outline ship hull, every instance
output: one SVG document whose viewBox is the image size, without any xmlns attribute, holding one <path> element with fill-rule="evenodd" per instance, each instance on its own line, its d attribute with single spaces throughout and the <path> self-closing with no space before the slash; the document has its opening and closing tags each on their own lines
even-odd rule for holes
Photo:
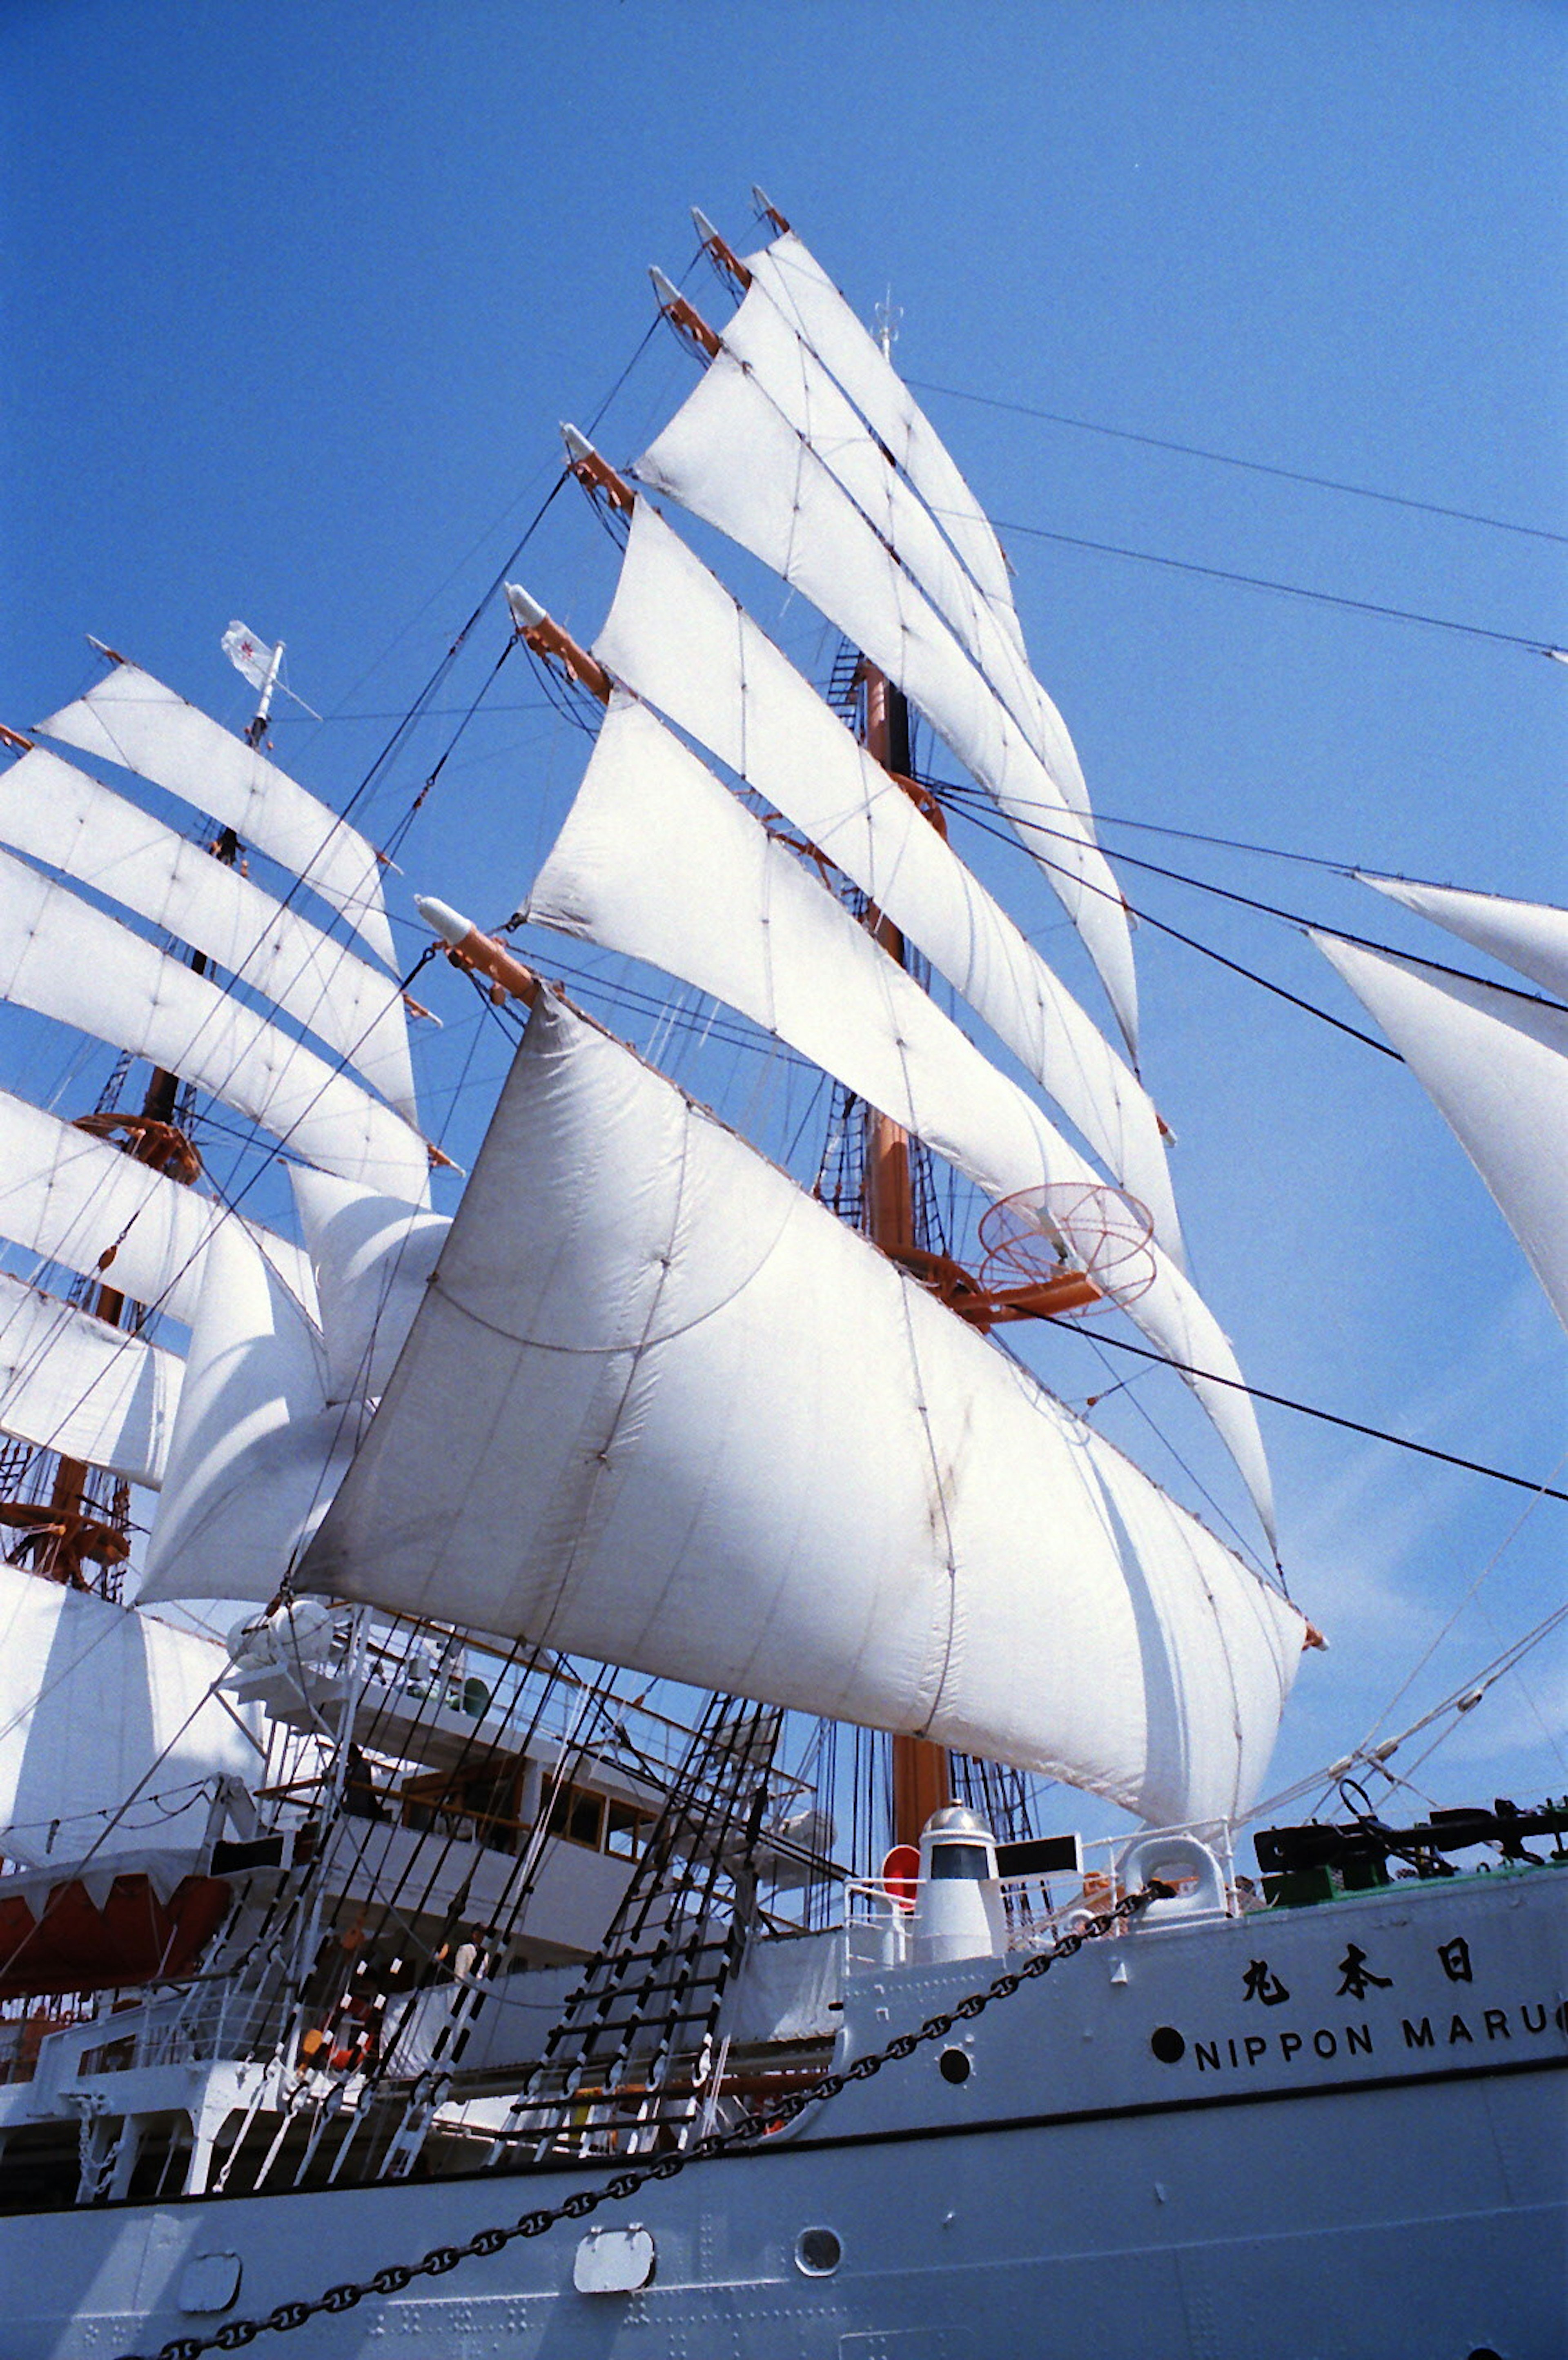
<svg viewBox="0 0 1568 2360">
<path fill-rule="evenodd" d="M 812 2110 L 784 2135 L 683 2169 L 587 2215 L 261 2342 L 304 2360 L 393 2354 L 584 2360 L 623 2352 L 687 2360 L 955 2360 L 1091 2346 L 1104 2360 L 1559 2360 L 1568 2346 L 1568 2026 L 1562 1939 L 1568 1875 L 1548 1870 L 1399 1888 L 1313 1908 L 1206 1924 L 1168 1924 L 1097 1941 Z M 106 2360 L 252 2319 L 602 2185 L 618 2166 L 605 2154 L 524 2174 L 15 2214 L 0 2223 L 7 2360 Z M 846 1984 L 844 2053 L 864 2056 L 987 1982 L 986 1961 L 863 1973 Z"/>
</svg>

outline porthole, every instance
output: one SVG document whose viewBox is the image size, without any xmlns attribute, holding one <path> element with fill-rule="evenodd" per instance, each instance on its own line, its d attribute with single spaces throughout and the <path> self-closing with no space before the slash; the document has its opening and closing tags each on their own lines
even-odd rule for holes
<svg viewBox="0 0 1568 2360">
<path fill-rule="evenodd" d="M 958 2086 L 967 2081 L 972 2070 L 972 2060 L 966 2050 L 958 2047 L 948 2047 L 942 2049 L 938 2058 L 938 2070 L 943 2079 L 952 2085 Z"/>
<path fill-rule="evenodd" d="M 841 2241 L 836 2232 L 827 2226 L 812 2226 L 802 2231 L 795 2241 L 795 2258 L 796 2267 L 805 2275 L 817 2277 L 830 2276 L 839 2267 L 842 2254 Z"/>
</svg>

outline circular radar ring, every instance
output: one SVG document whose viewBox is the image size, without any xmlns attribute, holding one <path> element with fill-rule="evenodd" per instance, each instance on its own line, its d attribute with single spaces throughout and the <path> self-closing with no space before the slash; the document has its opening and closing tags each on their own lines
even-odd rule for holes
<svg viewBox="0 0 1568 2360">
<path fill-rule="evenodd" d="M 1076 1272 L 1086 1275 L 1099 1290 L 1098 1299 L 1066 1316 L 1080 1317 L 1133 1304 L 1152 1286 L 1157 1272 L 1152 1216 L 1138 1200 L 1108 1185 L 1066 1181 L 1019 1191 L 992 1204 L 978 1224 L 983 1258 L 978 1278 L 985 1290 L 995 1293 L 1045 1284 Z"/>
</svg>

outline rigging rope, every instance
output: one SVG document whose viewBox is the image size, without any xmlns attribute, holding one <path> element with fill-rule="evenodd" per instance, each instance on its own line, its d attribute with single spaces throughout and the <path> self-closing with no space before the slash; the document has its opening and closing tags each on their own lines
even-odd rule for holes
<svg viewBox="0 0 1568 2360">
<path fill-rule="evenodd" d="M 1242 1380 L 1197 1369 L 1179 1360 L 1111 1333 L 1101 1333 L 1096 1339 L 1102 1344 L 1246 1394 L 1251 1397 L 1471 1472 L 1527 1491 L 1541 1497 L 1568 1502 L 1568 1492 L 1541 1482 L 1422 1444 L 1412 1439 L 1248 1383 Z"/>
<path fill-rule="evenodd" d="M 1047 410 L 1026 404 L 909 377 L 905 381 L 911 388 L 1002 411 L 1307 486 L 1555 543 L 1568 544 L 1568 534 L 1305 472 Z"/>
<path fill-rule="evenodd" d="M 400 2294 L 417 2276 L 444 2277 L 469 2258 L 493 2256 L 519 2239 L 537 2238 L 564 2219 L 583 2220 L 608 2202 L 630 2199 L 653 2182 L 675 2179 L 692 2165 L 752 2146 L 817 2104 L 837 2096 L 850 2084 L 872 2079 L 888 2063 L 904 2060 L 928 2043 L 946 2038 L 959 2021 L 974 2021 L 996 2000 L 1011 1996 L 1091 1939 L 1107 1934 L 1174 1889 L 1157 1881 L 1124 1896 L 1110 1908 L 955 2005 L 926 2020 L 918 2031 L 896 2035 L 883 2049 L 859 2057 L 841 2071 L 829 2071 L 806 2088 L 768 2100 L 764 2111 L 750 2114 L 724 2131 L 709 2132 L 684 2151 L 618 2174 L 598 2187 L 575 2191 L 554 2207 L 532 2209 L 509 2224 L 478 2231 L 463 2244 L 434 2246 L 415 2263 L 386 2265 L 368 2279 L 333 2286 L 313 2300 L 282 2303 L 261 2318 L 229 2320 L 207 2337 L 177 2337 L 160 2347 L 149 2360 L 200 2360 L 208 2351 L 242 2349 L 266 2332 L 291 2332 L 320 2313 L 341 2314 L 357 2306 L 367 2296 Z M 126 2355 L 121 2360 L 144 2360 L 144 2355 Z"/>
</svg>

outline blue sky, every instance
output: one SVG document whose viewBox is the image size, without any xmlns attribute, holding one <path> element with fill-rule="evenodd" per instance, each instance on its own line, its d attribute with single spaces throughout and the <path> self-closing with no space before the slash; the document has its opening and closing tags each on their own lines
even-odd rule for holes
<svg viewBox="0 0 1568 2360">
<path fill-rule="evenodd" d="M 275 5 L 14 0 L 3 16 L 5 432 L 0 720 L 23 727 L 92 683 L 91 630 L 236 725 L 246 694 L 216 650 L 231 615 L 289 642 L 292 683 L 327 721 L 280 717 L 278 755 L 334 802 L 353 794 L 554 479 L 558 418 L 589 419 L 622 377 L 653 316 L 643 265 L 690 267 L 694 200 L 742 247 L 759 180 L 864 313 L 891 288 L 909 378 L 1537 528 L 1510 532 L 1234 469 L 929 391 L 920 398 L 1004 533 L 1035 665 L 1073 729 L 1109 847 L 1418 949 L 1420 929 L 1330 874 L 1146 833 L 1169 827 L 1564 902 L 1568 672 L 1519 647 L 1285 598 L 1036 538 L 1025 527 L 1274 579 L 1544 642 L 1568 639 L 1564 488 L 1568 9 L 1491 0 L 881 5 Z M 1145 927 L 1139 934 L 1148 1079 L 1180 1140 L 1175 1173 L 1200 1277 L 1258 1383 L 1562 1485 L 1563 1341 L 1460 1153 L 1400 1070 Z M 1564 1510 L 1271 1412 L 1291 1582 L 1334 1644 L 1307 1666 L 1279 1755 L 1281 1782 L 1360 1740 L 1430 1644 L 1398 1727 L 1557 1602 Z M 521 896 L 581 764 L 582 742 L 510 671 L 494 715 L 466 732 L 402 851 L 406 880 L 498 922 Z M 1432 1764 L 1438 1797 L 1566 1788 L 1562 1677 L 1541 1655 Z M 1291 930 L 1127 868 L 1132 901 L 1347 1019 L 1357 1012 Z M 609 595 L 611 553 L 577 495 L 556 499 L 518 570 L 538 595 L 590 633 Z M 663 333 L 639 356 L 598 433 L 612 459 L 631 457 L 694 381 L 690 361 Z M 450 993 L 434 1071 L 465 1155 L 502 1052 Z M 456 724 L 437 716 L 361 806 L 370 832 L 397 822 Z M 1101 1382 L 1087 1347 L 1053 1341 L 1040 1361 L 1072 1399 Z M 462 707 L 503 642 L 491 617 L 438 707 Z M 1019 912 L 1088 994 L 1047 896 Z M 1104 1423 L 1141 1450 L 1137 1401 L 1168 1407 L 1143 1382 Z M 823 641 L 776 603 L 763 617 L 808 655 Z M 1168 1414 L 1184 1455 L 1207 1447 L 1178 1402 Z M 701 271 L 691 290 L 721 319 L 724 297 Z"/>
</svg>

